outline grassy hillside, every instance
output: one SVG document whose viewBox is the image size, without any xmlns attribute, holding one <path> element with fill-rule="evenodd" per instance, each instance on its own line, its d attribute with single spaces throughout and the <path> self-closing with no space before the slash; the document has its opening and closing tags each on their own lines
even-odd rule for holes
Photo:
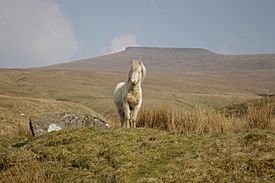
<svg viewBox="0 0 275 183">
<path fill-rule="evenodd" d="M 29 134 L 30 130 L 28 125 L 29 117 L 31 116 L 40 115 L 45 113 L 58 112 L 66 112 L 70 111 L 86 113 L 92 113 L 92 110 L 82 105 L 68 102 L 62 102 L 51 99 L 39 99 L 23 97 L 16 97 L 10 96 L 0 95 L 0 136 L 6 135 L 25 134 Z"/>
<path fill-rule="evenodd" d="M 63 132 L 52 132 L 37 138 L 31 138 L 26 141 L 19 138 L 12 140 L 8 139 L 0 141 L 0 181 L 13 182 L 275 182 L 275 164 L 275 135 L 274 131 L 264 130 L 254 130 L 246 133 L 223 135 L 178 135 L 162 131 L 147 129 L 114 129 L 106 130 L 85 128 L 78 130 L 67 130 Z"/>
<path fill-rule="evenodd" d="M 25 97 L 33 98 L 54 99 L 60 101 L 68 101 L 82 104 L 100 113 L 107 114 L 114 114 L 115 112 L 112 100 L 113 91 L 117 82 L 126 81 L 127 75 L 127 70 L 123 73 L 76 71 L 62 71 L 40 70 L 0 70 L 0 94 L 3 95 Z M 146 79 L 142 86 L 144 91 L 144 105 L 166 103 L 177 108 L 192 108 L 198 105 L 206 106 L 222 107 L 234 103 L 242 102 L 250 98 L 257 97 L 254 93 L 258 92 L 260 88 L 266 88 L 273 87 L 270 80 L 263 82 L 265 76 L 258 75 L 257 78 L 252 78 L 248 80 L 249 76 L 243 76 L 246 78 L 240 79 L 234 79 L 227 77 L 194 73 L 174 74 L 164 75 L 166 74 L 152 74 L 149 70 Z M 269 75 L 265 73 L 264 75 Z"/>
</svg>

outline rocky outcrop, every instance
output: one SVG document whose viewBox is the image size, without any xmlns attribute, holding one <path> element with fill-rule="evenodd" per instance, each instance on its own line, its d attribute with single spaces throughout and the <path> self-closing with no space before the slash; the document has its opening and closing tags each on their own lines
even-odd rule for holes
<svg viewBox="0 0 275 183">
<path fill-rule="evenodd" d="M 92 127 L 99 128 L 110 128 L 110 126 L 107 122 L 107 121 L 97 114 L 80 114 L 74 113 L 65 112 L 61 113 L 57 113 L 45 114 L 40 116 L 30 117 L 29 122 L 30 128 L 32 132 L 33 136 L 38 136 L 48 132 L 62 130 L 68 128 Z"/>
</svg>

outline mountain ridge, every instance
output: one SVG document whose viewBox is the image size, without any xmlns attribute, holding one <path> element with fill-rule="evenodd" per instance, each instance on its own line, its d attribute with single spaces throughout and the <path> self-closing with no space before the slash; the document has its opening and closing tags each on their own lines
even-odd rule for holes
<svg viewBox="0 0 275 183">
<path fill-rule="evenodd" d="M 243 55 L 226 55 L 218 54 L 203 48 L 171 48 L 149 47 L 128 47 L 123 51 L 92 58 L 85 59 L 43 67 L 35 69 L 66 70 L 86 70 L 116 72 L 121 72 L 129 69 L 129 62 L 133 59 L 139 59 L 143 61 L 147 68 L 153 72 L 215 72 L 220 71 L 225 72 L 238 71 L 240 72 L 250 70 L 275 69 L 275 54 L 265 54 Z"/>
</svg>

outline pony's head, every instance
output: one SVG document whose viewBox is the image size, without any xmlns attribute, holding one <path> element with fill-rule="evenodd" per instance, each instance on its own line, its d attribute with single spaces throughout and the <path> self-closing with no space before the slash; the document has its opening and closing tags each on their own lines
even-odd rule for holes
<svg viewBox="0 0 275 183">
<path fill-rule="evenodd" d="M 146 74 L 146 70 L 142 62 L 143 61 L 137 60 L 132 60 L 131 65 L 131 69 L 129 73 L 129 81 L 130 81 L 132 85 L 136 85 L 144 80 Z"/>
</svg>

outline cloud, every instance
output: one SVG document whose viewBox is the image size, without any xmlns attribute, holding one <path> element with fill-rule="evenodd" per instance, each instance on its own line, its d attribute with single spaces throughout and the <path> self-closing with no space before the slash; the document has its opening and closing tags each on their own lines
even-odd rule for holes
<svg viewBox="0 0 275 183">
<path fill-rule="evenodd" d="M 112 39 L 111 45 L 111 49 L 109 53 L 113 53 L 125 50 L 126 47 L 131 47 L 129 46 L 138 47 L 141 45 L 137 42 L 136 36 L 131 34 L 127 34 L 124 36 L 119 36 Z"/>
<path fill-rule="evenodd" d="M 46 65 L 67 61 L 69 59 L 77 52 L 77 42 L 75 38 L 72 26 L 68 19 L 63 15 L 57 3 L 53 0 L 0 0 L 0 67 L 28 67 Z"/>
</svg>

